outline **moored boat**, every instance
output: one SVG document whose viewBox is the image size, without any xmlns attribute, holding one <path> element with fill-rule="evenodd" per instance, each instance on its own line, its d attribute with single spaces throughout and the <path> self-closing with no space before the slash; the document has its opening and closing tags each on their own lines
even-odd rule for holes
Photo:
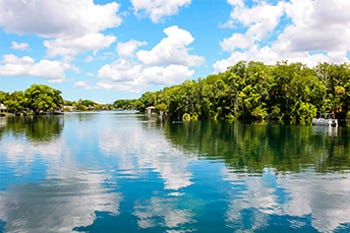
<svg viewBox="0 0 350 233">
<path fill-rule="evenodd" d="M 339 120 L 335 119 L 335 115 L 331 113 L 321 113 L 319 118 L 313 118 L 312 120 L 312 124 L 315 125 L 321 125 L 325 126 L 338 127 L 338 121 Z"/>
</svg>

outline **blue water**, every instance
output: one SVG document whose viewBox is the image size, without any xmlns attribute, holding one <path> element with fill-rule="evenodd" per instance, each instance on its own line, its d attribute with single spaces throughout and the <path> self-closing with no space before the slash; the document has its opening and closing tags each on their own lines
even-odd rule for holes
<svg viewBox="0 0 350 233">
<path fill-rule="evenodd" d="M 0 118 L 0 232 L 26 232 L 30 233 L 65 232 L 268 232 L 350 232 L 350 128 L 333 129 L 324 127 L 234 124 L 208 122 L 199 122 L 176 124 L 160 121 L 156 118 L 130 112 L 105 112 L 101 113 L 77 113 L 51 117 L 47 116 L 26 118 Z"/>
</svg>

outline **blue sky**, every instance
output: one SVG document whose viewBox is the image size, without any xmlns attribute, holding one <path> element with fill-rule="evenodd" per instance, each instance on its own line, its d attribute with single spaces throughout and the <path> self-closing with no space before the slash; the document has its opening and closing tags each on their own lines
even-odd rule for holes
<svg viewBox="0 0 350 233">
<path fill-rule="evenodd" d="M 278 61 L 301 62 L 311 67 L 321 62 L 337 63 L 350 62 L 350 1 L 346 0 L 181 0 L 30 0 L 0 0 L 0 90 L 11 92 L 17 90 L 24 90 L 34 83 L 46 84 L 62 91 L 62 95 L 66 100 L 91 99 L 101 103 L 110 103 L 117 99 L 138 98 L 143 92 L 159 90 L 164 87 L 181 83 L 185 80 L 203 78 L 210 74 L 222 72 L 240 60 L 251 60 L 274 64 Z"/>
</svg>

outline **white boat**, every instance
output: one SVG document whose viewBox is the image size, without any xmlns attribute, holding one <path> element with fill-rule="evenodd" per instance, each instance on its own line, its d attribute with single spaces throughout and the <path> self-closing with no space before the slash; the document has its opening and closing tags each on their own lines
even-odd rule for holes
<svg viewBox="0 0 350 233">
<path fill-rule="evenodd" d="M 339 120 L 335 119 L 335 115 L 331 113 L 321 113 L 319 118 L 313 118 L 312 120 L 312 124 L 315 125 L 320 125 L 334 127 L 338 127 L 338 121 Z"/>
</svg>

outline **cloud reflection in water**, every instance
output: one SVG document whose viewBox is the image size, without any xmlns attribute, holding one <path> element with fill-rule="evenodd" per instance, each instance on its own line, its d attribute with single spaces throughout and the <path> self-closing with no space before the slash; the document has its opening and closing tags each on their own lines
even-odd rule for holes
<svg viewBox="0 0 350 233">
<path fill-rule="evenodd" d="M 99 133 L 99 145 L 101 150 L 105 153 L 111 155 L 117 155 L 119 159 L 118 167 L 124 176 L 129 175 L 132 177 L 141 177 L 144 170 L 151 169 L 159 173 L 160 177 L 164 180 L 165 189 L 174 190 L 178 190 L 187 187 L 192 184 L 191 179 L 193 175 L 188 168 L 188 163 L 195 158 L 185 157 L 183 151 L 173 147 L 165 138 L 159 128 L 151 127 L 146 130 L 142 127 L 146 127 L 148 123 L 144 126 L 140 122 L 137 127 L 133 126 L 131 131 L 127 124 L 117 124 L 105 131 Z"/>
<path fill-rule="evenodd" d="M 46 173 L 46 177 L 42 177 L 34 182 L 26 182 L 19 184 L 8 186 L 6 191 L 0 191 L 0 219 L 5 222 L 4 232 L 26 232 L 30 233 L 65 232 L 71 232 L 74 227 L 93 223 L 96 217 L 95 211 L 106 211 L 115 215 L 119 215 L 119 204 L 122 199 L 122 194 L 110 191 L 103 186 L 112 179 L 110 176 L 99 171 L 85 170 L 80 170 L 77 162 L 69 150 L 63 149 L 67 147 L 61 136 L 49 142 L 40 142 L 32 143 L 22 139 L 16 141 L 4 139 L 0 142 L 1 152 L 1 156 L 8 162 L 8 166 L 13 167 L 15 176 L 23 176 L 30 172 L 33 168 L 35 159 L 40 158 L 41 163 L 47 164 Z"/>
<path fill-rule="evenodd" d="M 243 223 L 247 220 L 244 211 L 251 210 L 249 218 L 255 223 L 250 226 L 250 230 L 262 229 L 272 224 L 271 215 L 290 217 L 298 217 L 300 221 L 290 220 L 291 227 L 297 228 L 306 224 L 306 219 L 310 218 L 312 227 L 321 232 L 329 232 L 333 231 L 342 224 L 350 222 L 350 175 L 348 174 L 334 174 L 330 177 L 328 173 L 327 176 L 316 174 L 310 171 L 308 175 L 304 173 L 302 175 L 297 173 L 284 175 L 280 174 L 276 174 L 274 169 L 265 169 L 261 177 L 253 176 L 242 173 L 239 174 L 230 172 L 226 168 L 222 170 L 223 179 L 230 182 L 235 186 L 240 185 L 240 190 L 231 193 L 231 200 L 226 215 L 226 221 L 229 226 L 236 227 L 247 230 L 247 226 Z M 305 177 L 308 177 L 305 183 Z M 343 195 L 347 192 L 349 195 Z"/>
</svg>

